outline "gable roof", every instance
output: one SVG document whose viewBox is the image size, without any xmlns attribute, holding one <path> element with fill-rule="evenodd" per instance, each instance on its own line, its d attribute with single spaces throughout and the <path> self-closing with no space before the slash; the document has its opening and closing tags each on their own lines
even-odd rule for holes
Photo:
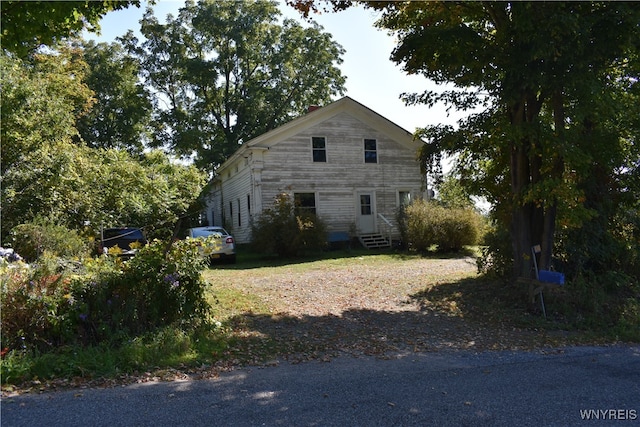
<svg viewBox="0 0 640 427">
<path fill-rule="evenodd" d="M 252 148 L 261 148 L 266 149 L 275 144 L 306 129 L 316 125 L 338 114 L 345 112 L 358 119 L 372 128 L 380 132 L 409 149 L 417 150 L 423 141 L 414 139 L 413 134 L 360 103 L 347 96 L 326 106 L 317 108 L 279 127 L 269 131 L 241 145 L 239 149 L 217 169 L 217 172 L 223 171 Z"/>
</svg>

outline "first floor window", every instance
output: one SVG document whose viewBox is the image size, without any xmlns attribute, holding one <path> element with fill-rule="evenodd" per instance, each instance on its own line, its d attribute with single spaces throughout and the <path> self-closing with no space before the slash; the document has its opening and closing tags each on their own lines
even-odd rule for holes
<svg viewBox="0 0 640 427">
<path fill-rule="evenodd" d="M 404 207 L 408 206 L 411 202 L 411 193 L 409 192 L 403 191 L 399 191 L 399 205 L 400 207 Z"/>
<path fill-rule="evenodd" d="M 316 215 L 316 206 L 315 193 L 294 193 L 294 206 L 296 215 Z"/>
</svg>

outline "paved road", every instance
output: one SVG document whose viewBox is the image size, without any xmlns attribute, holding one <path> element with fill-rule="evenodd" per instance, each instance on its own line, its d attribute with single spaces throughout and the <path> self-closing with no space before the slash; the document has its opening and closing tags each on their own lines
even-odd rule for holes
<svg viewBox="0 0 640 427">
<path fill-rule="evenodd" d="M 275 367 L 243 369 L 224 374 L 219 379 L 162 383 L 148 383 L 110 389 L 94 389 L 19 396 L 2 400 L 1 426 L 280 426 L 465 426 L 551 426 L 606 425 L 625 426 L 640 425 L 640 345 L 603 347 L 574 347 L 557 350 L 526 352 L 490 352 L 476 353 L 463 351 L 405 355 L 389 360 L 342 357 L 329 362 L 311 362 L 297 365 L 281 364 Z M 596 411 L 588 414 L 596 420 L 582 420 L 581 411 Z"/>
</svg>

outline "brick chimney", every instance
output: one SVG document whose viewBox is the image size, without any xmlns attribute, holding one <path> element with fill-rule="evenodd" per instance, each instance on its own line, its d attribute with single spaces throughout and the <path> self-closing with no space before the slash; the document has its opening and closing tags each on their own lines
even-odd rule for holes
<svg viewBox="0 0 640 427">
<path fill-rule="evenodd" d="M 308 113 L 310 113 L 322 107 L 318 106 L 319 105 L 312 105 L 308 107 L 307 112 Z"/>
</svg>

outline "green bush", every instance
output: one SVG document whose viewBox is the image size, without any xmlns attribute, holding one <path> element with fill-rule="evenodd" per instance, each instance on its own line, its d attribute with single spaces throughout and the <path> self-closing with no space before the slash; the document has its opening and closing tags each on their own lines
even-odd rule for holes
<svg viewBox="0 0 640 427">
<path fill-rule="evenodd" d="M 29 266 L 23 263 L 10 263 L 3 262 L 0 266 L 0 293 L 2 308 L 0 312 L 2 329 L 1 340 L 2 349 L 24 351 L 37 349 L 45 351 L 75 339 L 76 324 L 73 319 L 77 302 L 72 295 L 71 286 L 75 272 L 49 252 L 45 252 L 36 263 Z"/>
<path fill-rule="evenodd" d="M 326 226 L 319 217 L 309 214 L 296 214 L 293 202 L 288 194 L 282 193 L 276 197 L 273 207 L 265 209 L 253 224 L 252 233 L 254 248 L 258 251 L 266 253 L 274 253 L 282 257 L 293 257 L 301 255 L 308 251 L 319 250 L 325 248 L 327 243 Z"/>
<path fill-rule="evenodd" d="M 425 252 L 435 245 L 439 251 L 445 252 L 458 251 L 464 246 L 477 244 L 481 229 L 481 219 L 479 214 L 470 208 L 446 208 L 436 203 L 418 199 L 405 208 L 401 216 L 403 223 L 401 227 L 410 251 Z"/>
<path fill-rule="evenodd" d="M 26 260 L 32 262 L 36 260 L 46 251 L 50 252 L 53 256 L 70 259 L 75 258 L 81 258 L 89 254 L 90 246 L 88 240 L 80 236 L 76 231 L 68 229 L 47 219 L 41 218 L 37 218 L 32 222 L 21 224 L 13 228 L 11 232 L 11 239 L 14 250 Z"/>
<path fill-rule="evenodd" d="M 94 259 L 88 258 L 80 265 L 62 261 L 46 251 L 31 267 L 23 263 L 1 263 L 0 268 L 0 293 L 2 305 L 1 318 L 2 323 L 1 348 L 11 351 L 48 351 L 64 345 L 91 344 L 102 342 L 117 343 L 132 336 L 170 325 L 186 329 L 199 326 L 208 321 L 210 308 L 205 295 L 206 283 L 200 274 L 206 262 L 199 253 L 196 240 L 177 241 L 165 255 L 166 244 L 156 241 L 140 250 L 134 258 L 126 262 L 114 257 L 101 256 Z"/>
<path fill-rule="evenodd" d="M 166 254 L 166 243 L 155 241 L 139 250 L 134 258 L 123 264 L 120 270 L 98 276 L 84 276 L 76 285 L 74 289 L 76 298 L 83 303 L 83 309 L 79 316 L 85 340 L 96 342 L 139 334 L 169 325 L 180 325 L 186 327 L 193 327 L 209 320 L 209 306 L 205 294 L 207 284 L 200 274 L 205 265 L 205 260 L 199 251 L 198 242 L 190 239 L 175 242 Z"/>
<path fill-rule="evenodd" d="M 493 226 L 483 235 L 483 242 L 482 255 L 478 257 L 477 261 L 478 271 L 483 274 L 490 274 L 502 278 L 510 277 L 513 270 L 513 252 L 511 244 L 511 237 L 509 231 L 499 226 Z"/>
</svg>

